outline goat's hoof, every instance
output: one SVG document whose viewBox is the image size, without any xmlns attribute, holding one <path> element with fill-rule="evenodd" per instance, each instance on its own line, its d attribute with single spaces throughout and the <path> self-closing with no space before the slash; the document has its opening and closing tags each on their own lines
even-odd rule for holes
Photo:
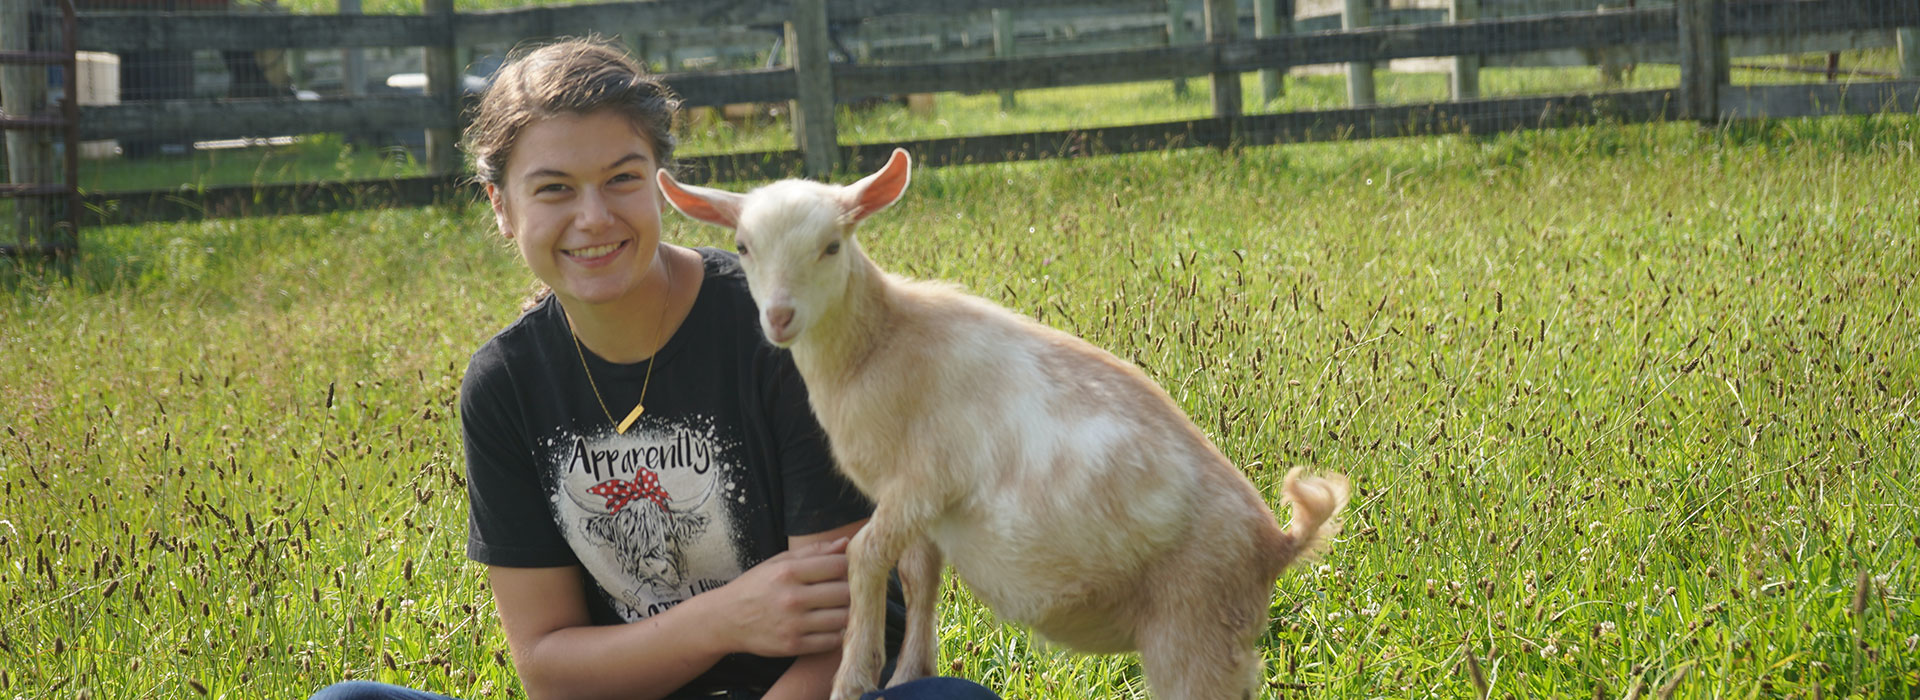
<svg viewBox="0 0 1920 700">
<path fill-rule="evenodd" d="M 866 693 L 876 689 L 870 681 L 866 683 L 858 683 L 848 679 L 844 674 L 836 677 L 830 697 L 831 700 L 858 700 Z"/>
</svg>

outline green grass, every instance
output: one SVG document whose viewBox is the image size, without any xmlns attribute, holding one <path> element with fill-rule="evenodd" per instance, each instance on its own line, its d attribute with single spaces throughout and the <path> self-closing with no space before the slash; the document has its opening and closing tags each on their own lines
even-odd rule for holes
<svg viewBox="0 0 1920 700">
<path fill-rule="evenodd" d="M 1272 499 L 1287 468 L 1306 464 L 1351 474 L 1358 488 L 1345 533 L 1324 561 L 1282 576 L 1264 644 L 1270 697 L 1472 697 L 1468 654 L 1497 698 L 1650 696 L 1678 676 L 1672 697 L 1909 697 L 1920 684 L 1916 467 L 1920 266 L 1913 115 L 1701 127 L 1614 126 L 1480 138 L 1447 137 L 1228 151 L 1203 150 L 921 171 L 906 198 L 862 232 L 868 252 L 893 271 L 952 280 L 1140 362 Z M 72 277 L 0 271 L 0 589 L 0 697 L 297 697 L 341 677 L 377 678 L 470 697 L 519 695 L 479 566 L 465 561 L 462 463 L 451 406 L 467 353 L 513 317 L 530 282 L 479 206 L 89 230 Z M 1072 657 L 992 618 L 956 586 L 944 603 L 942 666 L 1021 698 L 1135 697 L 1144 692 L 1136 657 Z M 671 219 L 670 237 L 687 244 L 719 244 L 721 232 Z"/>
<path fill-rule="evenodd" d="M 195 150 L 185 155 L 82 160 L 80 186 L 85 191 L 190 190 L 219 185 L 271 184 L 406 177 L 426 174 L 426 168 L 402 147 L 381 148 L 352 144 L 335 134 L 308 135 L 289 145 Z"/>
</svg>

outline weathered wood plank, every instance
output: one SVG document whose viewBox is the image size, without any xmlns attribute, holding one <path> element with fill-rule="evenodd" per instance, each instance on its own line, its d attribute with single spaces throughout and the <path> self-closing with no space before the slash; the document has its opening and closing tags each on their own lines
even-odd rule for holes
<svg viewBox="0 0 1920 700">
<path fill-rule="evenodd" d="M 738 71 L 674 73 L 663 75 L 662 79 L 682 98 L 683 106 L 722 106 L 729 104 L 748 102 L 780 102 L 794 99 L 798 95 L 792 68 L 776 68 Z"/>
<path fill-rule="evenodd" d="M 1294 64 L 1342 63 L 1363 60 L 1380 61 L 1403 58 L 1455 56 L 1462 48 L 1471 47 L 1482 55 L 1628 44 L 1672 42 L 1676 38 L 1673 9 L 1645 9 L 1602 13 L 1582 13 L 1507 19 L 1481 20 L 1450 24 L 1421 25 L 1305 34 L 1286 39 L 1245 41 L 1228 48 L 1222 56 L 1229 66 L 1255 66 L 1288 55 Z"/>
<path fill-rule="evenodd" d="M 484 202 L 484 191 L 466 175 L 450 174 L 404 178 L 314 183 L 218 186 L 191 190 L 147 190 L 85 194 L 81 225 L 92 226 L 217 218 L 311 214 L 364 209 L 413 207 L 437 205 L 464 207 Z M 683 181 L 700 184 L 717 181 L 761 180 L 799 175 L 801 169 L 798 152 L 786 151 L 680 158 L 678 174 L 685 173 Z"/>
<path fill-rule="evenodd" d="M 336 132 L 363 133 L 454 127 L 453 118 L 436 99 L 422 96 L 387 96 L 358 98 L 336 98 L 307 101 L 284 99 L 170 100 L 81 107 L 82 139 L 125 139 L 163 135 L 196 140 Z"/>
<path fill-rule="evenodd" d="M 826 0 L 794 0 L 795 10 L 785 29 L 789 65 L 793 66 L 797 95 L 793 101 L 790 119 L 797 147 L 803 152 L 808 175 L 818 178 L 827 176 L 837 167 L 839 154 L 836 120 L 836 97 L 833 71 L 829 56 L 831 42 Z"/>
<path fill-rule="evenodd" d="M 859 20 L 871 17 L 894 15 L 958 15 L 996 10 L 1033 10 L 1067 8 L 1098 8 L 1104 11 L 1154 12 L 1165 9 L 1165 0 L 865 0 L 836 0 L 829 12 L 833 21 Z"/>
<path fill-rule="evenodd" d="M 1913 0 L 1741 0 L 1720 3 L 1714 19 L 1723 35 L 1743 36 L 1764 34 L 1818 32 L 1920 25 L 1920 3 Z"/>
<path fill-rule="evenodd" d="M 1463 54 L 1452 57 L 1449 83 L 1451 100 L 1458 102 L 1476 100 L 1480 97 L 1479 80 L 1482 58 L 1476 54 Z M 1450 0 L 1449 15 L 1447 21 L 1456 23 L 1476 20 L 1482 16 L 1479 0 Z"/>
<path fill-rule="evenodd" d="M 1861 31 L 1826 32 L 1791 36 L 1770 35 L 1723 38 L 1729 56 L 1735 58 L 1804 53 L 1820 53 L 1890 47 L 1895 45 L 1894 30 L 1865 30 Z M 1484 61 L 1482 66 L 1515 67 L 1566 67 L 1596 65 L 1605 60 L 1623 64 L 1677 64 L 1679 59 L 1677 45 L 1670 44 L 1638 44 L 1599 48 L 1558 50 L 1499 55 Z"/>
<path fill-rule="evenodd" d="M 1792 118 L 1819 116 L 1872 114 L 1887 111 L 1920 112 L 1920 79 L 1860 83 L 1745 86 L 1722 85 L 1719 92 L 1719 114 L 1722 119 Z"/>
<path fill-rule="evenodd" d="M 1294 30 L 1294 0 L 1254 0 L 1255 35 L 1258 39 L 1290 35 Z M 1259 74 L 1261 104 L 1266 105 L 1284 94 L 1285 68 L 1264 68 Z"/>
<path fill-rule="evenodd" d="M 455 40 L 462 45 L 517 42 L 521 40 L 593 33 L 623 36 L 636 33 L 656 33 L 684 29 L 758 25 L 779 26 L 793 14 L 791 0 L 660 0 L 653 2 L 618 2 L 546 6 L 461 13 L 454 24 Z"/>
<path fill-rule="evenodd" d="M 613 34 L 668 31 L 684 28 L 727 26 L 780 25 L 792 16 L 794 0 L 656 0 L 651 2 L 587 3 L 464 13 L 455 28 L 461 44 L 513 42 L 522 39 L 594 32 Z M 1098 7 L 1110 11 L 1150 11 L 1163 6 L 1163 0 L 1117 0 L 1109 3 L 1098 0 L 842 0 L 829 4 L 830 22 L 857 22 L 872 18 L 905 15 L 930 15 L 949 16 L 1003 9 L 1031 10 L 1057 8 Z"/>
<path fill-rule="evenodd" d="M 1719 118 L 1718 95 L 1720 87 L 1728 82 L 1728 61 L 1725 44 L 1719 30 L 1721 0 L 1681 0 L 1677 6 L 1677 47 L 1681 75 L 1678 93 L 1682 112 L 1687 118 L 1703 121 L 1711 121 Z"/>
<path fill-rule="evenodd" d="M 1561 128 L 1606 122 L 1629 123 L 1666 120 L 1675 117 L 1671 90 L 1654 90 L 1600 94 L 1475 100 L 1460 102 L 1272 114 L 1243 119 L 1238 136 L 1248 146 L 1336 140 L 1425 136 L 1445 134 L 1487 134 L 1536 129 Z"/>
<path fill-rule="evenodd" d="M 1294 65 L 1454 55 L 1462 46 L 1481 46 L 1486 53 L 1497 53 L 1671 42 L 1676 38 L 1671 8 L 1627 11 L 1330 32 L 1236 41 L 1228 44 L 1161 47 L 1065 56 L 883 65 L 836 65 L 833 72 L 841 101 L 900 93 L 1039 88 L 1194 77 L 1215 72 L 1247 71 Z"/>
<path fill-rule="evenodd" d="M 428 128 L 425 133 L 424 160 L 429 172 L 437 175 L 455 173 L 462 167 L 457 145 L 460 134 L 460 119 L 461 97 L 464 90 L 460 67 L 455 64 L 455 47 L 451 33 L 444 33 L 444 41 L 424 47 L 424 70 L 427 80 L 426 92 L 447 119 L 449 126 Z M 427 16 L 440 18 L 450 25 L 454 16 L 454 0 L 423 0 L 423 11 Z"/>
<path fill-rule="evenodd" d="M 1004 89 L 1027 89 L 1168 79 L 1204 75 L 1212 71 L 1214 49 L 1207 45 L 1186 45 L 1078 55 L 884 65 L 860 65 L 838 64 L 833 67 L 837 94 L 842 101 L 904 93 L 953 91 L 976 92 Z"/>
<path fill-rule="evenodd" d="M 1896 39 L 1900 61 L 1899 75 L 1903 78 L 1920 79 L 1920 27 L 1906 27 L 1897 30 Z"/>
<path fill-rule="evenodd" d="M 346 47 L 376 47 L 419 46 L 447 42 L 451 28 L 444 18 L 386 15 L 203 14 L 135 12 L 87 12 L 77 15 L 77 44 L 81 50 L 115 52 L 146 50 L 190 50 L 213 49 L 252 50 L 280 48 L 331 49 Z"/>
<path fill-rule="evenodd" d="M 1105 155 L 1176 148 L 1253 146 L 1351 139 L 1493 133 L 1594 124 L 1668 120 L 1680 117 L 1676 93 L 1668 89 L 1604 94 L 1477 100 L 1466 102 L 1298 112 L 1105 128 L 841 146 L 841 160 L 857 171 L 878 168 L 895 146 L 909 149 L 923 167 Z M 199 192 L 162 191 L 88 196 L 90 224 L 315 212 L 387 206 L 468 205 L 479 202 L 479 191 L 457 177 L 432 177 L 401 180 L 214 188 Z M 1920 109 L 1920 80 L 1868 84 L 1741 87 L 1728 89 L 1723 104 L 1732 119 L 1748 114 L 1749 102 L 1767 105 L 1800 104 L 1804 113 L 1866 113 L 1890 106 L 1906 110 Z M 799 152 L 785 151 L 684 158 L 679 166 L 689 182 L 760 180 L 796 175 L 802 168 Z M 1795 116 L 1792 108 L 1769 116 Z"/>
<path fill-rule="evenodd" d="M 1360 107 L 1373 105 L 1376 101 L 1376 86 L 1373 73 L 1375 64 L 1369 60 L 1348 62 L 1346 70 L 1346 84 L 1349 106 Z M 1341 29 L 1348 31 L 1362 29 L 1371 25 L 1371 0 L 1344 0 L 1343 4 Z"/>
<path fill-rule="evenodd" d="M 1210 46 L 1218 47 L 1234 42 L 1238 24 L 1237 3 L 1233 0 L 1206 0 L 1203 5 L 1206 40 Z M 1242 113 L 1242 88 L 1239 73 L 1217 68 L 1211 75 L 1211 106 L 1216 118 L 1234 118 Z"/>
<path fill-rule="evenodd" d="M 1093 156 L 1182 148 L 1250 146 L 1354 139 L 1467 133 L 1480 134 L 1592 124 L 1604 120 L 1620 124 L 1674 118 L 1672 91 L 1655 90 L 1594 95 L 1498 99 L 1451 103 L 1297 112 L 1116 127 L 847 146 L 843 157 L 849 168 L 861 172 L 879 167 L 895 146 L 912 151 L 918 164 L 928 167 Z"/>
</svg>

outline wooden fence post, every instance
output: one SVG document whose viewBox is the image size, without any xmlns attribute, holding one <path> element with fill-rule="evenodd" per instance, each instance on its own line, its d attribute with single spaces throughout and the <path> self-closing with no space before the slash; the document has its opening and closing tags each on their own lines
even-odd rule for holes
<svg viewBox="0 0 1920 700">
<path fill-rule="evenodd" d="M 1256 38 L 1266 38 L 1292 34 L 1293 14 L 1293 0 L 1254 0 Z M 1270 103 L 1284 94 L 1284 80 L 1287 70 L 1283 68 L 1268 68 L 1260 71 L 1260 80 L 1262 104 Z"/>
<path fill-rule="evenodd" d="M 425 47 L 424 65 L 427 81 L 427 95 L 437 98 L 443 112 L 452 116 L 454 127 L 426 130 L 425 153 L 428 172 L 439 175 L 452 174 L 460 168 L 456 147 L 463 87 L 460 71 L 454 60 L 453 0 L 423 0 L 425 15 L 440 18 L 444 23 L 445 32 L 437 44 Z"/>
<path fill-rule="evenodd" d="M 1347 82 L 1350 106 L 1356 107 L 1369 106 L 1375 104 L 1374 62 L 1351 62 L 1348 67 Z M 1344 0 L 1342 19 L 1342 28 L 1348 30 L 1361 28 L 1371 25 L 1371 0 Z"/>
<path fill-rule="evenodd" d="M 1168 33 L 1168 46 L 1181 46 L 1191 42 L 1191 37 L 1186 21 L 1187 14 L 1190 8 L 1188 0 L 1167 0 L 1169 18 Z M 1184 97 L 1188 91 L 1186 78 L 1182 77 L 1173 79 L 1173 89 L 1176 96 Z"/>
<path fill-rule="evenodd" d="M 1213 111 L 1216 118 L 1238 118 L 1242 112 L 1242 101 L 1240 75 L 1235 72 L 1215 72 L 1211 74 Z M 1221 44 L 1233 41 L 1237 22 L 1237 3 L 1233 0 L 1205 0 L 1204 8 L 1206 21 L 1207 39 L 1208 43 Z"/>
<path fill-rule="evenodd" d="M 1011 10 L 997 9 L 991 11 L 991 20 L 993 31 L 994 58 L 1012 58 L 1016 52 L 1013 14 Z M 1003 111 L 1013 110 L 1017 105 L 1015 90 L 1004 89 L 999 91 L 1000 106 Z"/>
<path fill-rule="evenodd" d="M 7 182 L 20 185 L 51 184 L 63 182 L 57 175 L 50 130 L 6 130 L 4 139 L 7 164 Z M 0 64 L 0 107 L 6 114 L 20 116 L 43 116 L 49 113 L 47 67 L 43 64 Z M 13 199 L 14 216 L 11 224 L 21 249 L 35 248 L 50 242 L 53 220 L 50 198 L 30 196 Z M 20 0 L 0 1 L 0 50 L 25 52 L 34 50 L 31 33 L 32 21 L 31 2 Z M 69 95 L 77 95 L 73 77 L 68 76 L 66 89 Z"/>
<path fill-rule="evenodd" d="M 786 25 L 786 43 L 797 83 L 797 97 L 792 104 L 792 123 L 796 144 L 802 152 L 806 175 L 821 179 L 831 174 L 839 165 L 839 151 L 835 118 L 836 101 L 829 54 L 830 41 L 826 0 L 793 0 L 793 18 Z"/>
<path fill-rule="evenodd" d="M 1683 118 L 1704 122 L 1718 121 L 1719 115 L 1719 87 L 1729 81 L 1729 65 L 1725 43 L 1718 35 L 1717 18 L 1720 0 L 1677 0 L 1678 45 L 1681 74 L 1679 92 Z"/>
<path fill-rule="evenodd" d="M 1478 78 L 1482 60 L 1478 54 L 1461 54 L 1453 57 L 1450 83 L 1452 100 L 1456 102 L 1478 99 L 1480 95 Z M 1451 0 L 1449 18 L 1449 22 L 1463 22 L 1479 19 L 1479 0 Z"/>
<path fill-rule="evenodd" d="M 366 72 L 364 51 L 356 47 L 347 47 L 342 49 L 342 78 L 344 94 L 350 97 L 361 97 L 366 95 Z M 338 14 L 343 16 L 363 14 L 362 0 L 338 0 Z"/>
<path fill-rule="evenodd" d="M 1899 49 L 1900 63 L 1900 77 L 1904 79 L 1920 79 L 1920 28 L 1909 27 L 1897 29 L 1897 41 Z"/>
</svg>

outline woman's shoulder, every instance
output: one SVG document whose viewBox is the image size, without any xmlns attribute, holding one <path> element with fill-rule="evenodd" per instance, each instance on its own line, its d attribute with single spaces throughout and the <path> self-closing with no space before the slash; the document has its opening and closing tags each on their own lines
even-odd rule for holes
<svg viewBox="0 0 1920 700">
<path fill-rule="evenodd" d="M 708 247 L 699 247 L 693 249 L 700 256 L 704 269 L 704 278 L 697 302 L 699 311 L 709 314 L 717 313 L 729 317 L 746 316 L 750 319 L 755 312 L 744 273 L 736 253 Z"/>
<path fill-rule="evenodd" d="M 560 322 L 554 297 L 549 292 L 527 307 L 515 320 L 488 339 L 470 357 L 467 375 L 470 381 L 506 372 L 511 366 L 524 361 L 542 361 L 542 339 L 552 333 L 552 324 Z"/>
<path fill-rule="evenodd" d="M 733 252 L 711 247 L 696 247 L 692 249 L 700 256 L 705 272 L 705 280 L 708 285 L 717 282 L 726 287 L 738 287 L 741 291 L 745 290 L 745 277 L 738 255 Z"/>
</svg>

